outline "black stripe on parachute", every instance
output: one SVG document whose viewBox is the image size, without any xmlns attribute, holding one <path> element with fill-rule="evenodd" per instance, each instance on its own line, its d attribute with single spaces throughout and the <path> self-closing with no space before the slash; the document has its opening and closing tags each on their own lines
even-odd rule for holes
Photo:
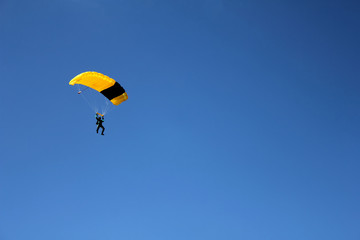
<svg viewBox="0 0 360 240">
<path fill-rule="evenodd" d="M 124 89 L 118 82 L 114 82 L 116 83 L 112 86 L 100 92 L 104 95 L 104 96 L 110 100 L 121 95 L 126 92 L 125 91 Z"/>
</svg>

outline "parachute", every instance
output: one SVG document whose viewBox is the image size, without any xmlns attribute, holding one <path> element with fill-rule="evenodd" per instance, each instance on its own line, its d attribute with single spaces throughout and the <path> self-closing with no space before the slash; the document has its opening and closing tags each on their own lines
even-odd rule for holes
<svg viewBox="0 0 360 240">
<path fill-rule="evenodd" d="M 85 72 L 78 75 L 72 79 L 69 83 L 69 85 L 78 85 L 78 94 L 82 95 L 86 101 L 95 112 L 100 114 L 105 115 L 112 107 L 120 104 L 128 99 L 128 96 L 123 87 L 117 82 L 113 79 L 103 74 L 96 72 Z"/>
</svg>

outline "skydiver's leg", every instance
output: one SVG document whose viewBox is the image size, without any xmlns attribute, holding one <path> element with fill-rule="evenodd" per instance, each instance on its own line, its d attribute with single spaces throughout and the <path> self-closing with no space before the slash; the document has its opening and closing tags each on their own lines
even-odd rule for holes
<svg viewBox="0 0 360 240">
<path fill-rule="evenodd" d="M 102 129 L 102 133 L 100 134 L 104 135 L 104 130 L 106 129 L 102 126 L 101 125 Z"/>
<path fill-rule="evenodd" d="M 98 131 L 100 127 L 100 125 L 98 125 L 97 128 L 96 132 L 98 133 Z"/>
</svg>

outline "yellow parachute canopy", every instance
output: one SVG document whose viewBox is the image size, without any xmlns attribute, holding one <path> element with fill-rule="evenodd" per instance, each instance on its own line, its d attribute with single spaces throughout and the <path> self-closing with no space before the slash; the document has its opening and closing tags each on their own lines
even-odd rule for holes
<svg viewBox="0 0 360 240">
<path fill-rule="evenodd" d="M 123 87 L 117 82 L 113 79 L 107 76 L 97 72 L 85 72 L 78 75 L 72 79 L 69 83 L 71 85 L 80 84 L 86 86 L 95 90 L 103 94 L 107 98 L 115 105 L 118 105 L 127 100 L 128 96 Z"/>
</svg>

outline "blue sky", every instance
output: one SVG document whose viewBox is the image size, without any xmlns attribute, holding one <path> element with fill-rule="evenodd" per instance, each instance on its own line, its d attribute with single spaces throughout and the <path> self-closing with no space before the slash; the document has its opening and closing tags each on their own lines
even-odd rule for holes
<svg viewBox="0 0 360 240">
<path fill-rule="evenodd" d="M 355 1 L 206 0 L 121 0 L 51 0 L 1 0 L 0 5 L 0 66 L 2 90 L 0 104 L 2 110 L 0 177 L 0 240 L 80 240 L 108 240 L 129 239 L 133 240 L 220 239 L 278 240 L 359 239 L 360 207 L 360 131 L 359 124 L 360 4 Z M 96 135 L 94 113 L 67 82 L 83 71 L 98 71 L 114 78 L 128 91 L 129 99 L 107 115 L 105 121 L 105 136 Z"/>
</svg>

